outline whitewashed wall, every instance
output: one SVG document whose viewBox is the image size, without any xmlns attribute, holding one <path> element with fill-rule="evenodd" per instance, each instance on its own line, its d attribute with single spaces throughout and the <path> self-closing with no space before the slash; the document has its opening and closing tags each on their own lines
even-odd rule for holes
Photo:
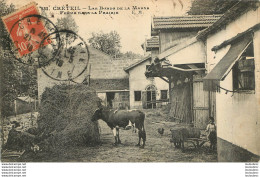
<svg viewBox="0 0 260 177">
<path fill-rule="evenodd" d="M 198 41 L 190 45 L 186 46 L 179 50 L 167 57 L 168 60 L 173 64 L 187 64 L 200 63 L 204 63 L 205 61 L 205 46 L 202 41 Z"/>
<path fill-rule="evenodd" d="M 142 101 L 135 101 L 134 98 L 134 91 L 145 91 L 145 90 L 147 86 L 152 84 L 156 86 L 158 93 L 157 91 L 156 99 L 160 99 L 160 90 L 168 90 L 169 86 L 168 83 L 159 78 L 155 77 L 152 81 L 152 79 L 147 79 L 145 75 L 144 74 L 146 70 L 146 65 L 150 65 L 151 64 L 149 60 L 147 60 L 129 71 L 129 81 L 130 99 L 130 107 L 131 109 L 138 108 L 142 108 Z"/>
<path fill-rule="evenodd" d="M 260 129 L 260 116 L 259 112 L 260 106 L 260 63 L 260 33 L 258 30 L 254 35 L 253 44 L 254 42 L 254 49 L 256 66 L 255 70 L 256 82 L 255 92 L 247 93 L 234 93 L 234 96 L 230 92 L 226 94 L 226 92 L 222 90 L 216 96 L 216 107 L 217 131 L 218 137 L 232 143 L 249 151 L 255 154 L 260 155 L 260 145 L 259 141 Z M 214 34 L 208 37 L 207 42 L 207 63 L 206 67 L 208 72 L 210 72 L 218 62 L 227 52 L 230 46 L 228 46 L 216 52 L 211 51 L 212 47 L 220 44 L 224 41 L 229 39 L 246 30 L 258 23 L 260 23 L 260 8 L 254 11 L 252 10 L 248 12 L 229 24 L 223 29 Z M 232 73 L 231 71 L 224 81 L 221 81 L 220 86 L 225 88 L 229 90 L 233 90 L 232 79 Z"/>
</svg>

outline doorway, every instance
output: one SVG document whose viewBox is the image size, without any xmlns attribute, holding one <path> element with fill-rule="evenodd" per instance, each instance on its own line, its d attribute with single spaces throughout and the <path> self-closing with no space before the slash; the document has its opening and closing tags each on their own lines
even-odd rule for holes
<svg viewBox="0 0 260 177">
<path fill-rule="evenodd" d="M 106 93 L 107 101 L 107 105 L 109 108 L 113 108 L 113 101 L 115 97 L 115 92 L 108 92 Z"/>
<path fill-rule="evenodd" d="M 152 109 L 156 108 L 156 87 L 153 85 L 149 85 L 146 89 L 146 96 L 147 100 L 146 98 L 147 103 L 147 107 L 148 109 Z"/>
</svg>

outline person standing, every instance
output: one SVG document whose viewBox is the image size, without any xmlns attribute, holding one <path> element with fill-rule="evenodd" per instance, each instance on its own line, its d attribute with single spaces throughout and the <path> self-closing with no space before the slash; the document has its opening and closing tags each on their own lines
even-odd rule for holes
<svg viewBox="0 0 260 177">
<path fill-rule="evenodd" d="M 217 141 L 216 126 L 214 122 L 214 118 L 212 117 L 210 117 L 210 120 L 208 126 L 207 124 L 206 132 L 208 133 L 208 137 L 207 135 L 209 142 L 210 140 L 210 150 L 215 150 L 216 148 Z"/>
</svg>

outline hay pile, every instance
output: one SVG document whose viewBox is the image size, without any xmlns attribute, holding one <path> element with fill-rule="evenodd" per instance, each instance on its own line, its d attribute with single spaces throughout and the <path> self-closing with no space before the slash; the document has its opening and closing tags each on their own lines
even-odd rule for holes
<svg viewBox="0 0 260 177">
<path fill-rule="evenodd" d="M 57 85 L 51 88 L 47 88 L 42 95 L 42 97 L 39 111 L 40 115 L 38 119 L 38 126 L 40 141 L 42 145 L 45 149 L 56 148 L 65 148 L 69 146 L 86 145 L 93 145 L 99 143 L 100 139 L 98 124 L 97 122 L 92 122 L 91 118 L 97 106 L 98 97 L 96 95 L 95 91 L 84 85 Z"/>
</svg>

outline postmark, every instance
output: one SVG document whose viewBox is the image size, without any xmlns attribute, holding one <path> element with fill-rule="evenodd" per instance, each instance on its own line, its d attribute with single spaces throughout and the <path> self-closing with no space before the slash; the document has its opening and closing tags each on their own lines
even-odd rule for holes
<svg viewBox="0 0 260 177">
<path fill-rule="evenodd" d="M 48 58 L 48 54 L 45 54 L 46 58 L 39 58 L 38 62 L 42 67 L 43 72 L 49 77 L 55 80 L 62 81 L 72 81 L 81 75 L 86 71 L 88 65 L 89 59 L 89 50 L 87 45 L 83 38 L 81 37 L 73 31 L 69 30 L 61 30 L 52 33 L 45 37 L 53 39 L 54 43 L 57 35 L 58 35 L 60 40 L 61 40 L 59 49 L 54 51 L 53 52 L 55 56 L 53 59 L 50 51 L 49 56 Z M 39 50 L 40 55 L 43 56 L 42 51 L 44 47 Z M 44 42 L 45 38 L 44 40 L 41 42 Z"/>
<path fill-rule="evenodd" d="M 47 18 L 39 14 L 36 4 L 34 2 L 9 15 L 2 18 L 11 38 L 13 43 L 9 45 L 13 46 L 12 52 L 15 59 L 16 59 L 22 63 L 32 65 L 37 58 L 38 68 L 42 68 L 43 72 L 49 77 L 55 80 L 62 81 L 72 80 L 80 76 L 87 69 L 89 58 L 89 51 L 86 42 L 74 32 L 69 30 L 63 30 L 59 31 L 53 22 Z"/>
<path fill-rule="evenodd" d="M 46 45 L 52 44 L 52 40 L 45 37 L 51 32 L 57 31 L 56 26 L 47 18 L 40 15 L 37 8 L 36 3 L 33 2 L 11 14 L 2 18 L 6 28 L 9 33 L 11 39 L 13 43 L 14 49 L 12 49 L 15 58 L 24 64 L 28 64 L 32 63 L 33 58 L 37 58 L 39 57 L 32 53 L 37 50 L 41 47 L 48 46 Z"/>
</svg>

